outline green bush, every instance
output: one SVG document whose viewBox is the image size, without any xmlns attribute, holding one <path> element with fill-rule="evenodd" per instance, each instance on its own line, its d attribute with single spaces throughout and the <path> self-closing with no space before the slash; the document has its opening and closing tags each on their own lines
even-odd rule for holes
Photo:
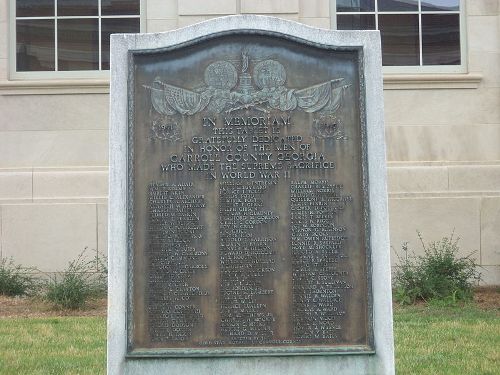
<svg viewBox="0 0 500 375">
<path fill-rule="evenodd" d="M 76 259 L 70 262 L 67 269 L 61 273 L 49 277 L 46 286 L 45 298 L 57 307 L 67 309 L 78 309 L 83 307 L 89 299 L 105 296 L 107 289 L 107 269 L 105 265 L 106 259 L 97 253 L 89 260 L 86 255 L 87 247 Z"/>
<path fill-rule="evenodd" d="M 33 292 L 36 286 L 36 278 L 33 276 L 37 269 L 23 267 L 23 266 L 14 264 L 13 259 L 0 258 L 0 294 L 10 296 L 19 296 L 29 294 Z"/>
<path fill-rule="evenodd" d="M 455 238 L 453 233 L 448 237 L 444 237 L 439 241 L 431 242 L 426 245 L 421 234 L 417 232 L 424 251 L 423 255 L 417 256 L 409 251 L 407 242 L 402 245 L 403 256 L 397 254 L 398 260 L 394 278 L 394 297 L 397 302 L 404 304 L 411 304 L 420 300 L 433 303 L 455 303 L 472 299 L 474 284 L 480 280 L 480 275 L 470 254 L 464 257 L 457 256 L 459 249 L 458 242 L 460 238 Z"/>
</svg>

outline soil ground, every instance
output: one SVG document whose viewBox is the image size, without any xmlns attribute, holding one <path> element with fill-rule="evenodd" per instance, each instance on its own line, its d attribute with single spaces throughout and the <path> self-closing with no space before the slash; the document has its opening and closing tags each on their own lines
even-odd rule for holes
<svg viewBox="0 0 500 375">
<path fill-rule="evenodd" d="M 38 298 L 20 297 L 8 297 L 0 295 L 0 318 L 17 317 L 32 317 L 75 316 L 106 316 L 106 299 L 101 299 L 90 301 L 84 309 L 76 310 L 66 310 L 54 309 L 52 305 Z M 496 309 L 500 311 L 500 287 L 482 287 L 475 290 L 474 302 L 479 308 L 489 310 Z"/>
<path fill-rule="evenodd" d="M 8 297 L 0 295 L 0 318 L 17 317 L 27 317 L 31 318 L 42 317 L 69 316 L 106 316 L 107 305 L 106 298 L 89 301 L 89 302 L 84 309 L 74 310 L 66 310 L 56 309 L 50 304 L 38 298 L 20 297 Z"/>
<path fill-rule="evenodd" d="M 475 289 L 474 300 L 478 307 L 482 309 L 495 309 L 500 310 L 500 286 L 493 286 L 491 287 L 481 287 Z"/>
</svg>

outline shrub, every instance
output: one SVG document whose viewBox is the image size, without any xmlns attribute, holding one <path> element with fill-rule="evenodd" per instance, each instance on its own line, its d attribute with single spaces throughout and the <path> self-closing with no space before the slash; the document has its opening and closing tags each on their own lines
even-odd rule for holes
<svg viewBox="0 0 500 375">
<path fill-rule="evenodd" d="M 34 275 L 37 269 L 23 267 L 23 266 L 14 264 L 13 259 L 0 258 L 0 295 L 15 296 L 25 295 L 34 291 L 36 284 L 36 279 Z"/>
<path fill-rule="evenodd" d="M 398 263 L 394 278 L 394 297 L 399 303 L 410 304 L 420 300 L 431 302 L 439 301 L 449 303 L 455 303 L 459 301 L 466 301 L 472 299 L 474 283 L 480 280 L 480 275 L 470 254 L 464 257 L 457 256 L 459 249 L 458 243 L 459 237 L 455 238 L 453 233 L 448 237 L 444 237 L 439 241 L 431 242 L 426 245 L 420 232 L 417 232 L 424 251 L 423 255 L 417 257 L 414 253 L 410 254 L 407 243 L 402 244 L 403 258 L 397 253 Z"/>
<path fill-rule="evenodd" d="M 105 259 L 97 253 L 89 260 L 86 256 L 87 248 L 74 260 L 69 262 L 67 269 L 60 274 L 49 277 L 46 287 L 45 298 L 57 307 L 67 309 L 75 309 L 82 308 L 90 298 L 97 298 L 105 295 L 107 290 L 107 269 L 105 266 Z"/>
</svg>

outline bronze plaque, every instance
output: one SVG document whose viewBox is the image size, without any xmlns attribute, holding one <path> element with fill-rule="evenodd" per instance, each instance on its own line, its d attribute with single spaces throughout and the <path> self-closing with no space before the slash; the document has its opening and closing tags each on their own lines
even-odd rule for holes
<svg viewBox="0 0 500 375">
<path fill-rule="evenodd" d="M 130 356 L 193 356 L 373 352 L 371 308 L 367 185 L 363 83 L 360 49 L 333 49 L 276 34 L 242 32 L 216 35 L 168 49 L 130 53 L 129 188 L 129 251 L 130 256 L 128 330 Z"/>
</svg>

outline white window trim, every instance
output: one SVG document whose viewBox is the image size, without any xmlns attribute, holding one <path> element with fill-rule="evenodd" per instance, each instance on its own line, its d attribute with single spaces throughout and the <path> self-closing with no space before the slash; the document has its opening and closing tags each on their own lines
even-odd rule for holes
<svg viewBox="0 0 500 375">
<path fill-rule="evenodd" d="M 466 0 L 460 0 L 460 11 L 452 12 L 442 12 L 446 14 L 455 13 L 459 13 L 460 29 L 460 43 L 461 65 L 433 65 L 411 66 L 383 66 L 383 74 L 393 74 L 397 75 L 412 74 L 453 74 L 468 73 L 468 68 L 467 63 L 468 59 L 467 50 L 467 29 L 466 25 L 467 21 L 466 12 Z M 341 14 L 413 14 L 440 13 L 424 11 L 422 13 L 418 12 L 377 12 L 377 10 L 374 12 L 342 12 Z M 336 6 L 336 0 L 330 0 L 330 10 L 331 28 L 336 30 L 337 26 L 336 15 L 337 17 Z M 378 18 L 376 18 L 377 30 L 378 28 Z M 419 39 L 421 36 L 421 28 L 419 31 Z M 420 60 L 423 58 L 420 50 Z M 420 42 L 420 48 L 421 50 L 421 40 Z"/>
<path fill-rule="evenodd" d="M 46 71 L 18 72 L 16 69 L 16 59 L 17 55 L 16 50 L 16 0 L 9 0 L 8 4 L 9 8 L 8 12 L 9 16 L 9 33 L 8 37 L 9 45 L 9 62 L 8 66 L 9 72 L 9 81 L 22 80 L 54 80 L 54 79 L 70 81 L 81 79 L 94 79 L 109 80 L 109 70 L 56 71 Z M 139 10 L 140 12 L 139 16 L 140 32 L 145 32 L 146 0 L 140 0 Z M 73 19 L 96 18 L 101 18 L 101 0 L 98 0 L 99 8 L 99 15 L 90 17 L 80 16 L 82 17 L 58 17 L 61 18 Z M 127 18 L 127 16 L 106 16 L 105 18 Z M 99 56 L 101 56 L 101 41 L 99 37 Z M 26 19 L 46 18 L 48 17 L 26 17 Z M 56 50 L 57 48 L 57 31 L 55 36 L 56 40 Z M 55 63 L 57 67 L 57 58 Z"/>
</svg>

